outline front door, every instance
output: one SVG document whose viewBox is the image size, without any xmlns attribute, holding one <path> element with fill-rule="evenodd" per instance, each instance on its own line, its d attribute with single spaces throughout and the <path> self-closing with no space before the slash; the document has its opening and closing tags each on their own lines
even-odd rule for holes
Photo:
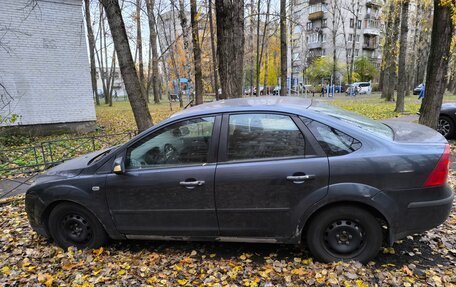
<svg viewBox="0 0 456 287">
<path fill-rule="evenodd" d="M 312 149 L 311 145 L 298 126 L 304 127 L 299 119 L 285 114 L 251 113 L 233 114 L 224 117 L 219 155 L 220 161 L 217 167 L 215 192 L 217 209 L 221 236 L 232 237 L 289 238 L 295 235 L 299 220 L 305 209 L 326 195 L 329 175 L 327 156 L 318 156 Z"/>
<path fill-rule="evenodd" d="M 124 155 L 126 173 L 119 175 L 110 173 L 107 178 L 107 197 L 110 210 L 118 230 L 122 233 L 132 235 L 183 236 L 189 235 L 196 236 L 212 236 L 218 234 L 218 227 L 215 208 L 214 197 L 215 153 L 217 145 L 214 139 L 218 138 L 218 133 L 220 118 L 213 116 L 209 116 L 181 121 L 167 126 L 135 142 L 127 148 Z"/>
</svg>

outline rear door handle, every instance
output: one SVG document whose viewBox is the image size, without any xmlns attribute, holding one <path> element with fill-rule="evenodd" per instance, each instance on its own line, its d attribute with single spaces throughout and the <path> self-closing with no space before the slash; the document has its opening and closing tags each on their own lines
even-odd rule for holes
<svg viewBox="0 0 456 287">
<path fill-rule="evenodd" d="M 188 189 L 193 189 L 197 186 L 201 186 L 205 184 L 205 181 L 201 180 L 198 180 L 194 181 L 181 181 L 179 184 L 182 186 L 186 187 Z"/>
<path fill-rule="evenodd" d="M 293 182 L 294 183 L 298 184 L 303 183 L 307 180 L 310 180 L 315 178 L 315 175 L 294 175 L 292 176 L 287 176 L 286 179 Z"/>
</svg>

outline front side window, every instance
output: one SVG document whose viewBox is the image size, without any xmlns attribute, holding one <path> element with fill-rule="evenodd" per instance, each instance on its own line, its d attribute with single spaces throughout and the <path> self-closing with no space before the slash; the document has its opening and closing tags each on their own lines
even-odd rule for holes
<svg viewBox="0 0 456 287">
<path fill-rule="evenodd" d="M 155 168 L 159 168 L 184 165 L 189 165 L 202 164 L 208 162 L 208 153 L 214 125 L 215 117 L 206 117 L 196 119 L 186 120 L 176 123 L 162 129 L 139 141 L 127 149 L 126 160 L 125 164 L 127 169 Z"/>
<path fill-rule="evenodd" d="M 289 116 L 272 114 L 240 114 L 229 116 L 229 131 L 227 151 L 228 160 L 246 160 L 270 158 L 305 156 L 305 142 L 304 137 L 294 122 Z"/>
<path fill-rule="evenodd" d="M 328 156 L 338 156 L 348 154 L 353 152 L 361 148 L 361 142 L 350 136 L 336 129 L 316 121 L 307 118 L 301 117 L 303 121 L 310 130 L 319 143 L 322 148 Z"/>
</svg>

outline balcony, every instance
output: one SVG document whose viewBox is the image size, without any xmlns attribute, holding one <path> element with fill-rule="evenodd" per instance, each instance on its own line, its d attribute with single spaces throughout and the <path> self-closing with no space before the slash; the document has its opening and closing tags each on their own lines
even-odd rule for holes
<svg viewBox="0 0 456 287">
<path fill-rule="evenodd" d="M 324 5 L 321 3 L 317 4 L 311 5 L 307 8 L 309 9 L 308 12 L 309 12 L 308 19 L 310 21 L 321 19 L 324 17 L 324 9 L 323 11 Z"/>
<path fill-rule="evenodd" d="M 364 43 L 362 48 L 366 50 L 375 50 L 377 47 L 378 46 L 370 43 Z"/>
<path fill-rule="evenodd" d="M 311 21 L 322 19 L 324 16 L 324 12 L 322 11 L 315 11 L 317 12 L 309 13 L 308 20 Z"/>
<path fill-rule="evenodd" d="M 316 49 L 320 49 L 322 48 L 322 44 L 324 44 L 320 41 L 316 42 L 308 43 L 307 46 L 309 50 Z"/>
<path fill-rule="evenodd" d="M 366 2 L 366 6 L 369 7 L 379 7 L 383 6 L 383 1 L 379 0 L 367 0 Z"/>
<path fill-rule="evenodd" d="M 381 23 L 379 20 L 367 19 L 365 19 L 363 25 L 364 23 L 363 28 L 364 28 L 363 33 L 366 35 L 373 35 L 378 36 L 380 35 Z"/>
</svg>

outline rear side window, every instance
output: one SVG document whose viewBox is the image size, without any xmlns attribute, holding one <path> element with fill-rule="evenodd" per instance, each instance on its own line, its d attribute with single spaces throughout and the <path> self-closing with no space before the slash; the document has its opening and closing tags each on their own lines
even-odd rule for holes
<svg viewBox="0 0 456 287">
<path fill-rule="evenodd" d="M 228 151 L 228 160 L 246 160 L 270 158 L 292 157 L 305 155 L 305 144 L 304 137 L 294 122 L 289 116 L 272 114 L 240 114 L 236 115 L 230 115 L 229 120 Z"/>
<path fill-rule="evenodd" d="M 360 83 L 359 86 L 362 87 L 370 87 L 370 83 Z"/>
<path fill-rule="evenodd" d="M 306 125 L 311 131 L 325 152 L 329 156 L 336 156 L 345 155 L 353 152 L 361 148 L 361 142 L 354 138 L 336 129 L 329 126 L 316 121 L 311 120 L 307 118 L 301 117 L 301 118 Z"/>
</svg>

